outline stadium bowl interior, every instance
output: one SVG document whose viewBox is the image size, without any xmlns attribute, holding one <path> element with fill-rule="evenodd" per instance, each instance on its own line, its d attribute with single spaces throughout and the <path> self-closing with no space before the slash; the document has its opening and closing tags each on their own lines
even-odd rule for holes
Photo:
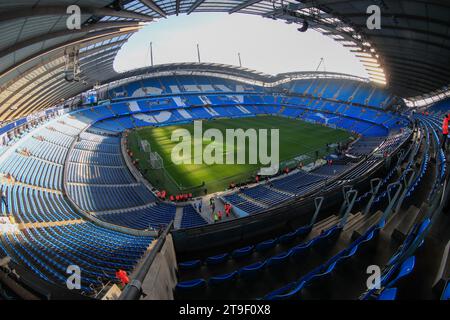
<svg viewBox="0 0 450 320">
<path fill-rule="evenodd" d="M 450 218 L 448 212 L 448 154 L 443 146 L 442 119 L 450 108 L 450 46 L 448 36 L 449 2 L 384 0 L 383 17 L 387 17 L 381 30 L 365 29 L 366 9 L 372 1 L 289 1 L 274 7 L 271 1 L 204 1 L 122 0 L 76 1 L 81 8 L 81 29 L 66 31 L 66 4 L 61 1 L 0 1 L 0 114 L 0 164 L 1 186 L 0 245 L 0 300 L 21 299 L 166 299 L 254 299 L 371 300 L 450 299 L 449 285 Z M 298 30 L 313 29 L 342 43 L 359 58 L 370 74 L 368 79 L 342 73 L 305 71 L 271 75 L 241 67 L 212 63 L 178 63 L 158 65 L 117 73 L 112 66 L 119 50 L 146 23 L 155 23 L 158 18 L 193 12 L 220 12 L 254 14 L 300 25 Z M 195 122 L 223 133 L 227 129 L 280 129 L 280 164 L 277 173 L 267 177 L 258 175 L 259 165 L 176 165 L 171 158 L 171 133 L 180 127 L 192 132 Z M 380 266 L 380 288 L 367 288 L 367 266 Z M 68 274 L 81 270 L 79 286 L 70 288 Z M 134 285 L 124 283 L 117 271 L 125 271 Z"/>
</svg>

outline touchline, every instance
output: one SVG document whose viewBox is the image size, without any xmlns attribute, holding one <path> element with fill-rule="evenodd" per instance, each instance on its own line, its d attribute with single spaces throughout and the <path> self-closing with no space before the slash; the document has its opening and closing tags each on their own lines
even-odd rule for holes
<svg viewBox="0 0 450 320">
<path fill-rule="evenodd" d="M 221 130 L 210 128 L 203 132 L 203 128 L 202 121 L 195 120 L 194 123 L 194 132 L 193 137 L 189 130 L 185 129 L 177 129 L 172 132 L 171 141 L 177 143 L 173 148 L 171 154 L 171 160 L 175 165 L 204 164 L 208 165 L 217 164 L 225 164 L 229 165 L 240 164 L 250 164 L 254 165 L 259 164 L 266 167 L 261 168 L 259 174 L 264 175 L 273 175 L 277 173 L 279 169 L 279 129 L 270 129 L 270 149 L 268 144 L 269 136 L 269 129 L 259 129 L 258 131 L 254 129 L 225 129 L 225 139 Z M 204 147 L 205 141 L 210 142 Z M 247 151 L 247 145 L 246 141 L 248 141 L 248 152 Z M 247 152 L 248 154 L 248 160 L 246 156 Z"/>
</svg>

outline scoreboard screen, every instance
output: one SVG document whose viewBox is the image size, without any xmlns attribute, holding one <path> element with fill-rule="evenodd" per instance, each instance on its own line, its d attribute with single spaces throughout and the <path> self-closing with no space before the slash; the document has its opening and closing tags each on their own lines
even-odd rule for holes
<svg viewBox="0 0 450 320">
<path fill-rule="evenodd" d="M 83 105 L 90 104 L 95 104 L 98 102 L 97 91 L 95 90 L 90 90 L 92 91 L 88 91 L 82 94 L 82 101 Z"/>
</svg>

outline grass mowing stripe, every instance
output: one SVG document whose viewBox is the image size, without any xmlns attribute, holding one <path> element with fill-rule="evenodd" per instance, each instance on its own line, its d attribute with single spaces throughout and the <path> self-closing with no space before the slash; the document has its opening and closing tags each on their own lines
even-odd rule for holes
<svg viewBox="0 0 450 320">
<path fill-rule="evenodd" d="M 131 133 L 129 141 L 131 150 L 140 161 L 140 166 L 147 178 L 159 189 L 165 189 L 172 193 L 180 192 L 176 186 L 162 178 L 157 179 L 154 170 L 149 170 L 149 165 L 145 159 L 146 155 L 140 152 L 138 146 L 139 138 L 150 141 L 152 151 L 158 152 L 163 159 L 165 168 L 178 184 L 186 188 L 200 186 L 204 181 L 209 192 L 224 190 L 231 181 L 238 182 L 246 180 L 263 165 L 257 164 L 215 164 L 209 165 L 203 164 L 197 165 L 193 164 L 175 165 L 171 160 L 171 152 L 176 143 L 171 141 L 172 132 L 177 129 L 186 129 L 193 134 L 193 123 L 155 128 L 151 127 L 139 129 Z M 219 129 L 224 135 L 224 143 L 225 145 L 225 129 L 244 129 L 280 129 L 280 162 L 292 159 L 300 155 L 310 153 L 322 148 L 327 144 L 343 141 L 347 141 L 351 134 L 345 131 L 333 129 L 284 117 L 264 116 L 233 119 L 222 119 L 203 121 L 203 132 L 210 128 Z M 246 159 L 248 159 L 248 142 L 246 142 Z M 210 142 L 203 140 L 203 148 Z M 228 153 L 224 145 L 223 155 Z M 235 147 L 235 158 L 237 151 Z"/>
</svg>

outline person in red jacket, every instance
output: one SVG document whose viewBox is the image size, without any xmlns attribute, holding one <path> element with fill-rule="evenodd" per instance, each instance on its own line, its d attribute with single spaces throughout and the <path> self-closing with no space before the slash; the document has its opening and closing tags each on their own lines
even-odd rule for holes
<svg viewBox="0 0 450 320">
<path fill-rule="evenodd" d="M 448 126 L 449 120 L 450 115 L 445 115 L 443 122 L 442 129 L 442 137 L 443 135 L 442 142 L 442 147 L 443 151 L 446 151 L 446 146 L 449 130 Z"/>
<path fill-rule="evenodd" d="M 225 209 L 226 217 L 230 217 L 231 205 L 232 204 L 227 204 L 229 203 L 225 204 Z"/>
<path fill-rule="evenodd" d="M 119 281 L 120 280 L 122 286 L 124 287 L 129 283 L 129 279 L 126 271 L 122 270 L 123 269 L 118 269 L 116 272 L 116 277 Z"/>
</svg>

